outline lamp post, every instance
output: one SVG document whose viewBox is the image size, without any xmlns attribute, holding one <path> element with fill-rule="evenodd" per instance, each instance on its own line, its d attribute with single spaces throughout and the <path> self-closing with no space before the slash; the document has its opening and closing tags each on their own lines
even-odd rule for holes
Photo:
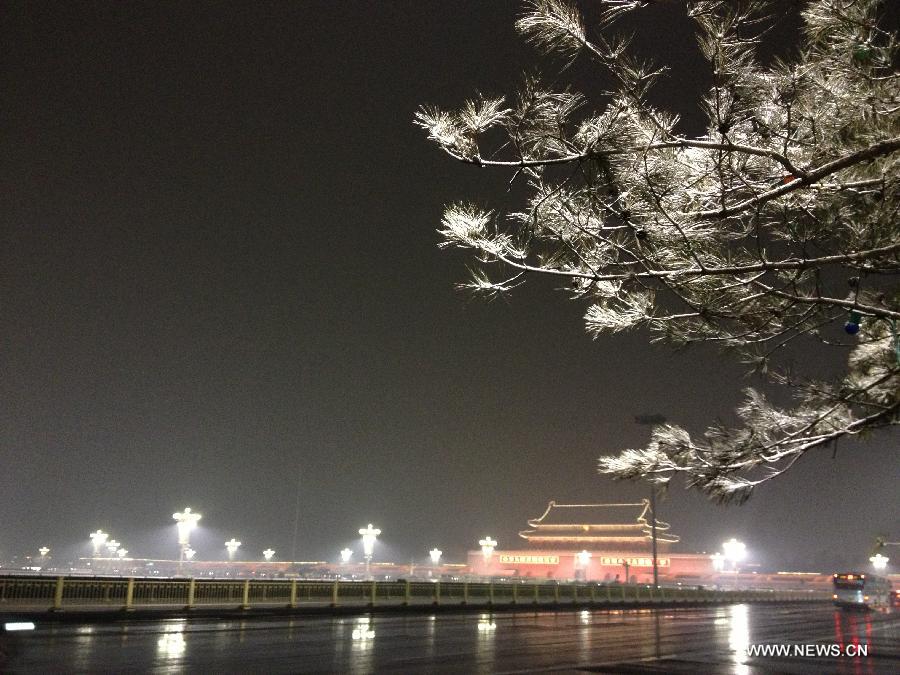
<svg viewBox="0 0 900 675">
<path fill-rule="evenodd" d="M 478 542 L 480 546 L 483 557 L 485 573 L 489 570 L 489 563 L 498 542 L 488 535 Z"/>
<path fill-rule="evenodd" d="M 267 549 L 263 551 L 263 555 L 266 562 L 270 562 L 273 557 L 275 553 L 274 549 L 268 548 Z"/>
<path fill-rule="evenodd" d="M 734 577 L 734 582 L 733 586 L 737 588 L 738 563 L 744 558 L 746 547 L 744 543 L 732 538 L 722 544 L 725 559 L 732 562 Z"/>
<path fill-rule="evenodd" d="M 587 575 L 592 555 L 588 550 L 583 550 L 576 555 L 575 558 L 577 566 L 580 571 L 582 580 L 587 580 Z M 576 572 L 576 578 L 579 576 Z"/>
<path fill-rule="evenodd" d="M 881 571 L 885 570 L 890 559 L 879 553 L 869 558 L 869 559 L 873 566 L 876 570 Z"/>
<path fill-rule="evenodd" d="M 225 542 L 225 546 L 227 550 L 229 559 L 232 562 L 238 549 L 242 544 L 233 537 L 230 540 Z"/>
<path fill-rule="evenodd" d="M 99 528 L 97 531 L 90 534 L 89 536 L 93 546 L 93 557 L 99 557 L 101 547 L 105 544 L 108 539 L 109 535 L 101 530 Z"/>
<path fill-rule="evenodd" d="M 367 527 L 359 529 L 359 533 L 362 537 L 365 561 L 366 577 L 370 578 L 370 565 L 374 550 L 374 546 L 377 538 L 381 533 L 381 530 L 373 527 L 370 522 Z"/>
<path fill-rule="evenodd" d="M 429 551 L 429 555 L 431 560 L 432 566 L 435 572 L 439 564 L 442 555 L 442 551 L 435 547 Z"/>
<path fill-rule="evenodd" d="M 180 549 L 180 554 L 179 561 L 184 561 L 186 552 L 190 547 L 189 539 L 191 531 L 195 528 L 197 523 L 202 518 L 201 514 L 193 512 L 189 506 L 181 512 L 174 513 L 172 517 L 177 522 L 178 541 Z"/>
</svg>

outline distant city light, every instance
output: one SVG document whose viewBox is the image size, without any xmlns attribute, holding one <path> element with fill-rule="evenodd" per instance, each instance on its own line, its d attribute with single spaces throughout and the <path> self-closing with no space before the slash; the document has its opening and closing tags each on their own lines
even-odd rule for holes
<svg viewBox="0 0 900 675">
<path fill-rule="evenodd" d="M 196 553 L 196 551 L 191 548 L 188 548 L 184 550 L 184 556 L 186 560 L 190 561 L 195 557 Z"/>
<path fill-rule="evenodd" d="M 50 548 L 45 546 L 42 547 L 38 549 L 38 550 L 42 558 L 46 557 L 49 552 L 50 552 Z"/>
<path fill-rule="evenodd" d="M 351 559 L 353 552 L 350 548 L 344 548 L 340 553 L 342 563 L 349 563 Z"/>
<path fill-rule="evenodd" d="M 439 564 L 440 559 L 442 555 L 442 551 L 436 548 L 429 551 L 432 564 L 436 566 Z"/>
<path fill-rule="evenodd" d="M 128 550 L 123 548 L 119 548 L 117 552 L 117 554 L 120 559 L 124 559 L 128 554 Z"/>
<path fill-rule="evenodd" d="M 238 549 L 241 545 L 242 542 L 238 541 L 233 537 L 230 540 L 225 542 L 225 546 L 228 552 L 229 560 L 233 560 Z"/>
<path fill-rule="evenodd" d="M 487 562 L 491 557 L 495 548 L 496 548 L 498 542 L 489 536 L 487 536 L 478 542 L 480 546 L 485 562 Z"/>
<path fill-rule="evenodd" d="M 268 548 L 267 549 L 263 551 L 263 555 L 266 561 L 269 562 L 273 557 L 275 553 L 274 549 Z"/>
<path fill-rule="evenodd" d="M 885 570 L 890 559 L 879 553 L 869 558 L 869 559 L 873 566 L 877 570 Z"/>
<path fill-rule="evenodd" d="M 121 546 L 119 542 L 115 540 L 109 540 L 106 545 L 110 555 L 115 555 L 117 550 Z"/>
</svg>

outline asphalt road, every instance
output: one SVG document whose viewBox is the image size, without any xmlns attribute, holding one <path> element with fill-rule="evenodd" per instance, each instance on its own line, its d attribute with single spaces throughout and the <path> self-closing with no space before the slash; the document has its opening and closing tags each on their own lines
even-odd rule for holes
<svg viewBox="0 0 900 675">
<path fill-rule="evenodd" d="M 584 672 L 605 673 L 733 673 L 737 675 L 760 673 L 900 673 L 900 613 L 842 612 L 825 605 L 732 605 L 727 607 L 501 613 L 394 615 L 324 618 L 221 620 L 173 620 L 117 623 L 37 625 L 34 631 L 0 634 L 0 672 L 7 673 L 422 673 Z M 799 645 L 803 650 L 842 649 L 842 656 L 753 656 L 749 653 L 755 645 Z M 867 657 L 846 655 L 860 646 L 868 648 Z"/>
</svg>

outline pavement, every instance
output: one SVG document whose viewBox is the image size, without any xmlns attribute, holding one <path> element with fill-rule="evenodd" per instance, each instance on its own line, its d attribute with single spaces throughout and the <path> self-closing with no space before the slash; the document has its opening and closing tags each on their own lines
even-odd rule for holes
<svg viewBox="0 0 900 675">
<path fill-rule="evenodd" d="M 675 673 L 752 675 L 758 673 L 841 673 L 892 674 L 900 672 L 900 613 L 845 612 L 826 605 L 736 605 L 712 607 L 505 612 L 485 612 L 391 615 L 263 617 L 237 619 L 183 618 L 84 623 L 44 623 L 38 619 L 34 630 L 0 633 L 0 673 L 274 673 Z M 758 647 L 790 652 L 786 654 L 753 655 Z"/>
</svg>

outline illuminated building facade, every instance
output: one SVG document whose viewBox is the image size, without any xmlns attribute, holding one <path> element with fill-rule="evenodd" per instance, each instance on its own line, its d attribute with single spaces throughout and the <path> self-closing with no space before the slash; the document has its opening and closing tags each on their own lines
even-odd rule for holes
<svg viewBox="0 0 900 675">
<path fill-rule="evenodd" d="M 590 580 L 651 582 L 653 574 L 652 539 L 652 514 L 649 499 L 635 503 L 613 504 L 561 504 L 551 501 L 542 516 L 528 521 L 529 528 L 518 533 L 527 544 L 519 549 L 498 548 L 488 557 L 477 551 L 469 552 L 468 563 L 472 573 L 492 576 Z M 657 564 L 660 577 L 674 581 L 707 575 L 713 572 L 709 555 L 674 553 L 670 549 L 680 538 L 670 533 L 669 524 L 656 520 Z"/>
</svg>

